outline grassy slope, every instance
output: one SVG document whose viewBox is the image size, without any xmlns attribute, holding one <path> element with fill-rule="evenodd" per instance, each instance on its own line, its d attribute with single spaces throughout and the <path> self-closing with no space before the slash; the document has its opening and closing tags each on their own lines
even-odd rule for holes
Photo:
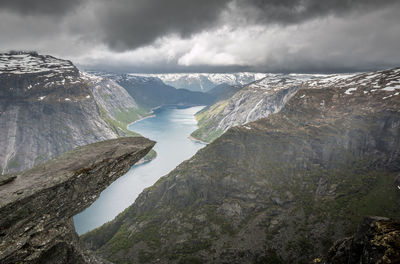
<svg viewBox="0 0 400 264">
<path fill-rule="evenodd" d="M 223 131 L 217 127 L 217 123 L 219 119 L 217 118 L 223 111 L 228 103 L 228 101 L 220 101 L 211 106 L 206 108 L 195 115 L 196 119 L 197 119 L 199 128 L 190 135 L 196 139 L 201 140 L 205 142 L 211 142 L 223 134 Z"/>
<path fill-rule="evenodd" d="M 126 136 L 132 136 L 134 137 L 141 136 L 140 134 L 130 130 L 127 128 L 129 124 L 133 122 L 138 120 L 144 116 L 149 115 L 149 113 L 144 110 L 140 109 L 120 109 L 120 112 L 116 115 L 116 119 L 111 118 L 104 109 L 104 108 L 98 105 L 102 119 L 121 137 Z M 145 161 L 149 161 L 153 159 L 157 156 L 157 153 L 152 149 L 144 158 Z"/>
</svg>

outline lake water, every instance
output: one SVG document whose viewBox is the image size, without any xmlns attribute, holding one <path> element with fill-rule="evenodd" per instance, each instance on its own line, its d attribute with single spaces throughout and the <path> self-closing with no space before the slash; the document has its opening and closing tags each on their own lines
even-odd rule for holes
<svg viewBox="0 0 400 264">
<path fill-rule="evenodd" d="M 154 148 L 158 155 L 154 160 L 144 164 L 133 166 L 129 172 L 117 180 L 101 193 L 100 197 L 87 209 L 74 217 L 75 227 L 78 234 L 82 234 L 100 226 L 105 223 L 113 219 L 126 208 L 132 204 L 140 193 L 146 188 L 152 185 L 161 177 L 165 175 L 182 162 L 190 158 L 200 149 L 206 145 L 191 140 L 187 137 L 197 128 L 197 123 L 193 115 L 204 107 L 201 106 L 184 108 L 176 106 L 167 106 L 154 110 L 154 117 L 145 119 L 130 125 L 129 129 L 157 142 Z"/>
</svg>

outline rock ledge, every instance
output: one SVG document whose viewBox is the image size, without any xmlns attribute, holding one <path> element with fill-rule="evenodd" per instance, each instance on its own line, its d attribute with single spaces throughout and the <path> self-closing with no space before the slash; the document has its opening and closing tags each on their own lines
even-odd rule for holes
<svg viewBox="0 0 400 264">
<path fill-rule="evenodd" d="M 93 144 L 78 148 L 46 163 L 29 170 L 10 176 L 3 176 L 6 180 L 0 186 L 0 262 L 5 264 L 10 263 L 107 263 L 90 253 L 80 245 L 78 237 L 74 229 L 72 217 L 92 204 L 106 187 L 129 170 L 131 166 L 147 154 L 156 143 L 144 138 L 121 138 Z"/>
</svg>

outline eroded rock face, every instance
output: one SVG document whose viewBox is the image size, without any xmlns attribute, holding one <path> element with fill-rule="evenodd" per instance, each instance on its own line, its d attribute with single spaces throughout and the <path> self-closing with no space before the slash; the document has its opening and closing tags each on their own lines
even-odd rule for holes
<svg viewBox="0 0 400 264">
<path fill-rule="evenodd" d="M 16 174 L 11 177 L 1 176 L 7 181 L 1 181 L 0 196 L 0 263 L 102 263 L 102 260 L 92 255 L 80 246 L 78 237 L 74 229 L 72 217 L 86 208 L 93 203 L 104 189 L 115 180 L 129 170 L 131 166 L 147 154 L 153 146 L 155 142 L 139 137 L 131 137 L 111 140 L 80 147 L 46 163 L 29 170 Z"/>
<path fill-rule="evenodd" d="M 344 263 L 355 264 L 361 263 L 365 264 L 386 263 L 400 263 L 400 221 L 392 220 L 387 218 L 377 217 L 366 217 L 358 228 L 357 232 L 352 236 L 336 242 L 334 246 L 330 250 L 325 263 L 332 264 L 340 264 Z"/>
</svg>

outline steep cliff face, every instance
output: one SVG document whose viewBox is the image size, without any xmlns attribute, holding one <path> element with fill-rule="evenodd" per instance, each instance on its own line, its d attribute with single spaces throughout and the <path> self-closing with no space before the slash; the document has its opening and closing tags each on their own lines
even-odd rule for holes
<svg viewBox="0 0 400 264">
<path fill-rule="evenodd" d="M 290 98 L 300 87 L 304 81 L 316 77 L 312 75 L 292 75 L 270 74 L 263 79 L 247 85 L 240 89 L 228 99 L 220 100 L 211 106 L 198 113 L 195 117 L 198 119 L 199 129 L 193 132 L 192 136 L 206 142 L 210 142 L 221 135 L 231 127 L 244 124 L 262 118 L 279 111 Z"/>
<path fill-rule="evenodd" d="M 334 241 L 353 234 L 364 215 L 379 215 L 395 218 L 400 218 L 400 195 L 398 179 L 400 171 L 400 69 L 387 71 L 314 81 L 304 84 L 279 112 L 257 121 L 231 128 L 224 134 L 142 193 L 133 205 L 111 222 L 98 229 L 83 236 L 85 243 L 107 259 L 117 263 L 306 263 L 326 254 Z"/>
<path fill-rule="evenodd" d="M 147 154 L 155 143 L 142 137 L 131 137 L 106 141 L 77 148 L 35 168 L 17 174 L 0 176 L 8 181 L 2 181 L 0 187 L 0 262 L 5 264 L 24 263 L 63 263 L 67 264 L 84 263 L 109 263 L 89 253 L 81 244 L 74 229 L 72 217 L 86 208 L 97 199 L 101 191 L 119 177 L 128 171 L 132 165 Z"/>
<path fill-rule="evenodd" d="M 0 153 L 0 172 L 6 173 L 18 171 L 29 168 L 78 146 L 113 138 L 126 133 L 126 125 L 118 120 L 128 112 L 132 112 L 136 105 L 133 99 L 125 93 L 123 89 L 116 84 L 105 80 L 97 80 L 83 74 L 70 62 L 52 57 L 26 53 L 18 54 L 0 54 L 0 145 L 3 149 Z"/>
<path fill-rule="evenodd" d="M 151 114 L 151 113 L 138 106 L 137 102 L 133 99 L 125 89 L 114 81 L 108 78 L 86 73 L 81 73 L 82 78 L 89 82 L 89 86 L 95 100 L 99 107 L 102 119 L 106 121 L 109 126 L 119 135 L 123 136 L 130 135 L 138 135 L 127 129 L 127 125 L 132 122 Z"/>
</svg>

